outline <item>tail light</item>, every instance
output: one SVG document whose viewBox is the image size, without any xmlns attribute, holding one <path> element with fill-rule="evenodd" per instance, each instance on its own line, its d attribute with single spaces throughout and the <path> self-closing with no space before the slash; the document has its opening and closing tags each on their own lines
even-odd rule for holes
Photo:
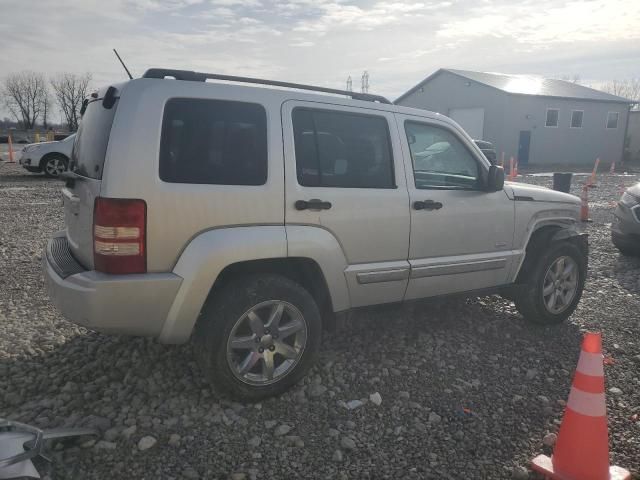
<svg viewBox="0 0 640 480">
<path fill-rule="evenodd" d="M 115 199 L 98 197 L 95 202 L 94 211 L 93 237 L 94 241 L 94 269 L 105 273 L 116 274 L 146 273 L 146 204 L 143 200 L 133 199 Z"/>
</svg>

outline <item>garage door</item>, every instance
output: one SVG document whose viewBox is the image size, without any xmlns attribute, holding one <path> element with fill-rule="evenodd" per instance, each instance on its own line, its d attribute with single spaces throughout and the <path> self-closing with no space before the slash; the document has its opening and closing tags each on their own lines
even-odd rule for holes
<svg viewBox="0 0 640 480">
<path fill-rule="evenodd" d="M 461 125 L 470 136 L 475 139 L 483 139 L 484 115 L 484 108 L 456 108 L 449 110 L 449 114 L 448 116 Z"/>
</svg>

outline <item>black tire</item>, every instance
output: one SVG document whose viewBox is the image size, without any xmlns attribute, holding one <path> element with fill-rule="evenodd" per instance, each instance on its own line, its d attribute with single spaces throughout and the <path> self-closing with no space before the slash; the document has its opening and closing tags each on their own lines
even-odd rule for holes
<svg viewBox="0 0 640 480">
<path fill-rule="evenodd" d="M 547 325 L 558 324 L 566 320 L 575 310 L 581 298 L 586 277 L 586 262 L 580 249 L 572 242 L 552 242 L 547 249 L 540 251 L 532 264 L 524 284 L 514 299 L 516 307 L 526 320 L 533 323 Z M 558 313 L 551 312 L 545 304 L 542 292 L 545 275 L 554 262 L 562 256 L 566 256 L 572 258 L 578 267 L 577 290 L 571 303 L 562 311 Z"/>
<path fill-rule="evenodd" d="M 255 274 L 233 280 L 219 291 L 212 294 L 206 304 L 196 326 L 194 338 L 196 359 L 211 384 L 223 394 L 244 400 L 253 401 L 283 393 L 300 380 L 312 366 L 320 347 L 322 324 L 319 310 L 312 296 L 300 285 L 282 276 L 269 274 Z M 287 302 L 299 310 L 306 325 L 306 344 L 295 366 L 278 380 L 266 385 L 254 385 L 244 382 L 234 374 L 227 358 L 227 343 L 237 321 L 254 306 L 275 300 Z"/>
<path fill-rule="evenodd" d="M 68 159 L 64 155 L 58 154 L 54 154 L 45 157 L 41 163 L 41 168 L 45 175 L 50 178 L 57 178 L 61 174 L 55 174 L 47 167 L 51 164 L 58 162 L 58 164 L 62 163 L 65 168 L 61 171 L 66 171 L 68 167 Z"/>
<path fill-rule="evenodd" d="M 640 248 L 635 248 L 635 249 L 626 245 L 620 243 L 614 239 L 612 239 L 612 242 L 616 248 L 622 255 L 627 256 L 635 257 L 640 256 Z"/>
</svg>

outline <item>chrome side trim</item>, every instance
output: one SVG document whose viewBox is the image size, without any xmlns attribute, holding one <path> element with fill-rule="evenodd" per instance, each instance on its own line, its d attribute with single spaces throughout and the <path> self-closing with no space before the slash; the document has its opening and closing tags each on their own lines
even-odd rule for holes
<svg viewBox="0 0 640 480">
<path fill-rule="evenodd" d="M 401 269 L 397 269 L 381 271 L 365 272 L 358 273 L 356 277 L 359 284 L 365 284 L 387 282 L 404 280 L 408 279 L 410 270 L 406 267 Z"/>
<path fill-rule="evenodd" d="M 486 260 L 449 264 L 432 265 L 412 268 L 410 278 L 414 279 L 435 276 L 448 275 L 498 269 L 505 268 L 506 266 L 507 259 L 503 258 L 498 259 Z"/>
</svg>

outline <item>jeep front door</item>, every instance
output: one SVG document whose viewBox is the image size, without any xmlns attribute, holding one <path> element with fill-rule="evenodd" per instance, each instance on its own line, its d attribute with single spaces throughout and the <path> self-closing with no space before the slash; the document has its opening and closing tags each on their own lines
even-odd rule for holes
<svg viewBox="0 0 640 480">
<path fill-rule="evenodd" d="M 411 225 L 409 259 L 411 270 L 409 283 L 405 298 L 410 299 L 488 288 L 507 283 L 508 274 L 515 255 L 512 249 L 514 225 L 514 206 L 503 190 L 488 192 L 485 187 L 489 164 L 477 150 L 471 139 L 450 124 L 434 119 L 397 115 L 402 141 L 411 207 Z"/>
</svg>

